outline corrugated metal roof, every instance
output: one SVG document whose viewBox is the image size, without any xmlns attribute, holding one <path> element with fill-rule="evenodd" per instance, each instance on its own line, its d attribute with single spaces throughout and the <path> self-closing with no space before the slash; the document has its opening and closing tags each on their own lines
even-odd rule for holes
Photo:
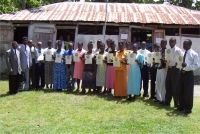
<svg viewBox="0 0 200 134">
<path fill-rule="evenodd" d="M 200 11 L 191 10 L 185 8 L 172 5 L 160 4 L 146 4 L 124 3 L 108 3 L 107 22 L 122 23 L 154 23 L 167 24 L 200 25 Z M 44 6 L 37 8 L 23 10 L 10 14 L 4 14 L 0 15 L 0 20 L 13 21 L 86 21 L 95 22 L 93 21 L 101 22 L 105 22 L 106 8 L 106 3 L 98 3 L 86 2 L 82 3 L 78 2 L 63 2 L 61 3 L 57 3 Z"/>
</svg>

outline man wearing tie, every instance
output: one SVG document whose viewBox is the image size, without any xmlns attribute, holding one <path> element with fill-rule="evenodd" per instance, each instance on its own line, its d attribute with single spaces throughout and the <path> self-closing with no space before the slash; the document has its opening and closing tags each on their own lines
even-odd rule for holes
<svg viewBox="0 0 200 134">
<path fill-rule="evenodd" d="M 176 39 L 172 37 L 169 41 L 169 46 L 170 44 L 171 49 L 170 49 L 172 53 L 172 59 L 169 61 L 167 74 L 166 79 L 165 88 L 166 86 L 165 102 L 161 105 L 166 106 L 170 106 L 170 103 L 173 96 L 174 103 L 174 107 L 178 108 L 178 88 L 180 71 L 177 67 L 176 69 L 177 62 L 176 64 L 177 58 L 178 56 L 183 55 L 183 53 L 181 49 L 176 46 Z"/>
<path fill-rule="evenodd" d="M 17 47 L 17 42 L 13 41 L 15 42 L 12 42 L 12 48 L 7 51 L 6 54 L 6 62 L 9 73 L 9 94 L 16 94 L 18 91 L 18 89 L 20 81 L 21 68 L 20 61 L 20 53 L 17 49 L 18 45 Z"/>
<path fill-rule="evenodd" d="M 189 114 L 192 112 L 193 102 L 194 83 L 194 76 L 193 71 L 200 67 L 200 63 L 199 58 L 197 53 L 191 49 L 192 42 L 190 39 L 186 39 L 183 44 L 183 48 L 185 49 L 185 53 L 183 59 L 182 67 L 180 75 L 179 88 L 179 102 L 178 111 L 184 111 L 184 114 Z"/>
<path fill-rule="evenodd" d="M 18 48 L 20 52 L 20 57 L 22 72 L 24 73 L 25 79 L 25 85 L 23 88 L 23 82 L 20 83 L 19 91 L 24 91 L 29 90 L 29 70 L 32 65 L 32 60 L 31 56 L 30 47 L 27 45 L 28 39 L 27 37 L 23 37 L 22 40 L 23 40 L 23 44 Z"/>
</svg>

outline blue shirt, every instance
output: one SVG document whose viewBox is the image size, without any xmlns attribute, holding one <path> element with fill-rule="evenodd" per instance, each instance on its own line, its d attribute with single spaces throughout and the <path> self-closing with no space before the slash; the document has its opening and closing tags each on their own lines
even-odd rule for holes
<svg viewBox="0 0 200 134">
<path fill-rule="evenodd" d="M 75 51 L 73 49 L 71 50 L 66 50 L 64 54 L 64 57 L 68 55 L 73 55 Z"/>
</svg>

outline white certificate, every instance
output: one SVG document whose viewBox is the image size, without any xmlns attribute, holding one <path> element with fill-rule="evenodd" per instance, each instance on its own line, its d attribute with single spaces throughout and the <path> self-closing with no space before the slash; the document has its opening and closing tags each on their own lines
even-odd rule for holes
<svg viewBox="0 0 200 134">
<path fill-rule="evenodd" d="M 62 59 L 62 55 L 60 54 L 56 54 L 55 61 L 57 63 L 61 63 Z"/>
<path fill-rule="evenodd" d="M 152 53 L 148 53 L 147 56 L 147 61 L 146 62 L 150 64 L 153 62 L 153 54 Z"/>
<path fill-rule="evenodd" d="M 156 63 L 160 63 L 161 56 L 161 52 L 154 52 L 153 56 L 155 64 Z"/>
<path fill-rule="evenodd" d="M 121 39 L 128 39 L 128 34 L 121 34 Z"/>
<path fill-rule="evenodd" d="M 52 57 L 52 52 L 48 50 L 47 49 L 45 56 L 45 60 L 48 61 L 52 61 L 53 60 Z"/>
<path fill-rule="evenodd" d="M 176 62 L 177 60 L 177 64 L 176 68 L 177 68 L 181 69 L 182 67 L 183 60 L 183 56 L 178 56 Z"/>
<path fill-rule="evenodd" d="M 108 53 L 107 56 L 107 63 L 112 63 L 113 57 L 113 53 Z"/>
<path fill-rule="evenodd" d="M 44 60 L 44 56 L 41 54 L 39 55 L 38 56 L 37 61 L 43 61 Z"/>
<path fill-rule="evenodd" d="M 67 55 L 66 57 L 65 55 L 65 64 L 71 64 L 72 60 L 72 56 L 71 55 Z"/>
<path fill-rule="evenodd" d="M 98 54 L 97 56 L 96 54 L 96 64 L 100 64 L 99 65 L 103 64 L 103 55 Z"/>
<path fill-rule="evenodd" d="M 74 62 L 79 62 L 80 61 L 80 57 L 79 53 L 74 53 L 74 57 L 73 58 Z"/>
<path fill-rule="evenodd" d="M 120 67 L 120 62 L 118 57 L 114 57 L 113 60 L 113 66 L 116 67 Z"/>
<path fill-rule="evenodd" d="M 92 64 L 92 55 L 85 55 L 85 64 Z"/>
<path fill-rule="evenodd" d="M 128 64 L 132 64 L 135 63 L 136 55 L 135 53 L 129 53 L 127 56 L 127 62 Z"/>
<path fill-rule="evenodd" d="M 172 52 L 171 49 L 165 49 L 165 60 L 172 60 L 173 58 Z"/>
</svg>

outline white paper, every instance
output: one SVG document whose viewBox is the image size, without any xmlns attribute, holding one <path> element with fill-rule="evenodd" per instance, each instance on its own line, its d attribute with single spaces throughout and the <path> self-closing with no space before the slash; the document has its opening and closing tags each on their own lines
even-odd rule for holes
<svg viewBox="0 0 200 134">
<path fill-rule="evenodd" d="M 92 64 L 92 55 L 85 55 L 85 64 Z"/>
<path fill-rule="evenodd" d="M 96 54 L 96 64 L 100 64 L 99 65 L 103 64 L 103 55 L 98 54 L 97 56 Z"/>
<path fill-rule="evenodd" d="M 154 52 L 153 56 L 155 64 L 156 63 L 160 63 L 161 56 L 161 52 Z"/>
<path fill-rule="evenodd" d="M 41 54 L 40 54 L 37 59 L 37 61 L 43 61 L 44 60 L 44 56 Z"/>
<path fill-rule="evenodd" d="M 74 53 L 74 57 L 73 58 L 74 62 L 80 62 L 80 57 L 79 53 Z"/>
<path fill-rule="evenodd" d="M 135 63 L 136 55 L 135 53 L 129 53 L 127 56 L 127 62 L 128 64 L 132 64 Z"/>
<path fill-rule="evenodd" d="M 147 56 L 147 61 L 146 62 L 150 64 L 153 62 L 153 54 L 152 53 L 148 53 Z"/>
<path fill-rule="evenodd" d="M 114 57 L 113 60 L 113 66 L 116 67 L 120 67 L 120 62 L 118 57 Z"/>
<path fill-rule="evenodd" d="M 182 67 L 183 60 L 183 56 L 178 56 L 177 59 L 177 64 L 176 68 L 177 68 L 181 69 Z"/>
<path fill-rule="evenodd" d="M 57 63 L 61 63 L 62 59 L 62 55 L 60 54 L 56 54 L 55 61 Z"/>
<path fill-rule="evenodd" d="M 172 52 L 171 49 L 165 49 L 165 60 L 172 60 L 173 58 Z"/>
<path fill-rule="evenodd" d="M 164 38 L 156 38 L 156 43 L 161 43 L 161 40 Z"/>
<path fill-rule="evenodd" d="M 72 60 L 72 56 L 68 55 L 66 56 L 65 57 L 65 64 L 71 64 Z"/>
<path fill-rule="evenodd" d="M 107 63 L 114 63 L 112 62 L 113 58 L 113 53 L 108 53 L 107 56 Z"/>
<path fill-rule="evenodd" d="M 53 60 L 52 57 L 52 52 L 47 50 L 46 54 L 45 55 L 45 60 L 48 61 L 52 61 Z"/>
<path fill-rule="evenodd" d="M 128 34 L 121 34 L 121 39 L 128 39 Z"/>
</svg>

